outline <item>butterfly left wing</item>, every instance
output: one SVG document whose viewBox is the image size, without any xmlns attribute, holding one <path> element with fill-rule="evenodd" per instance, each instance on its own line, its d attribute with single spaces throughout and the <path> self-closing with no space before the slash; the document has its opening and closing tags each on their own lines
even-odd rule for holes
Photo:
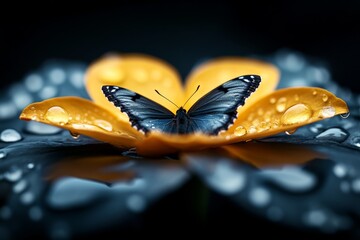
<svg viewBox="0 0 360 240">
<path fill-rule="evenodd" d="M 220 130 L 225 130 L 233 123 L 237 116 L 237 108 L 245 104 L 245 100 L 249 97 L 251 93 L 255 91 L 261 82 L 260 76 L 256 75 L 244 75 L 226 82 L 212 90 L 201 98 L 189 109 L 188 114 L 190 118 L 190 124 L 189 122 L 188 132 L 200 132 L 213 135 L 218 134 Z"/>
<path fill-rule="evenodd" d="M 175 115 L 169 110 L 157 103 L 141 95 L 127 89 L 115 86 L 103 86 L 102 89 L 103 92 L 110 102 L 111 102 L 123 112 L 127 114 L 130 120 L 131 124 L 139 130 L 146 132 L 152 131 L 156 130 L 169 133 L 175 133 L 175 125 L 173 121 Z"/>
</svg>

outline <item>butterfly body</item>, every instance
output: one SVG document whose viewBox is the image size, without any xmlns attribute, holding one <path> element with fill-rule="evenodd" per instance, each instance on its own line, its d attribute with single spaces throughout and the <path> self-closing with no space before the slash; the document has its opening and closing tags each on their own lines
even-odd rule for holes
<svg viewBox="0 0 360 240">
<path fill-rule="evenodd" d="M 188 134 L 198 132 L 210 135 L 216 135 L 222 130 L 227 130 L 237 117 L 237 108 L 243 105 L 252 92 L 254 92 L 259 85 L 261 80 L 259 76 L 255 75 L 245 75 L 228 81 L 224 83 L 207 93 L 191 106 L 188 111 L 182 107 L 179 107 L 175 114 L 166 108 L 155 102 L 139 94 L 127 89 L 116 86 L 103 86 L 102 89 L 106 97 L 111 102 L 123 112 L 127 114 L 132 125 L 136 128 L 145 132 L 158 131 L 173 134 Z"/>
</svg>

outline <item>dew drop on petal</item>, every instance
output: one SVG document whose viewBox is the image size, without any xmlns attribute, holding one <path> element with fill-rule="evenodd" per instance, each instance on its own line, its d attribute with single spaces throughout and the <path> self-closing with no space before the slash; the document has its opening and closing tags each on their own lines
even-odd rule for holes
<svg viewBox="0 0 360 240">
<path fill-rule="evenodd" d="M 0 151 L 0 159 L 4 159 L 6 156 L 7 155 L 6 152 L 2 151 Z"/>
<path fill-rule="evenodd" d="M 323 102 L 327 102 L 328 100 L 328 96 L 325 94 L 323 94 L 322 97 Z"/>
<path fill-rule="evenodd" d="M 316 136 L 316 139 L 327 140 L 335 141 L 338 142 L 342 142 L 346 140 L 348 136 L 348 133 L 344 130 L 340 128 L 331 128 L 329 129 L 328 129 Z"/>
<path fill-rule="evenodd" d="M 12 129 L 7 129 L 3 131 L 2 131 L 0 136 L 0 140 L 4 142 L 16 142 L 21 140 L 22 138 L 20 134 L 16 130 Z"/>
<path fill-rule="evenodd" d="M 336 113 L 336 111 L 334 107 L 330 106 L 326 106 L 322 108 L 319 113 L 319 117 L 322 118 L 328 118 L 333 117 Z"/>
<path fill-rule="evenodd" d="M 95 121 L 94 119 L 94 124 L 107 131 L 111 132 L 113 128 L 113 126 L 107 121 L 100 119 L 96 119 Z"/>
<path fill-rule="evenodd" d="M 16 193 L 20 193 L 24 191 L 27 186 L 27 182 L 24 178 L 23 180 L 21 180 L 14 185 L 13 188 L 13 192 Z"/>
<path fill-rule="evenodd" d="M 251 133 L 256 133 L 257 131 L 255 126 L 250 126 L 250 129 L 249 127 L 248 133 L 253 134 Z"/>
<path fill-rule="evenodd" d="M 288 135 L 291 135 L 295 133 L 297 130 L 297 128 L 293 129 L 291 129 L 284 132 Z"/>
<path fill-rule="evenodd" d="M 276 98 L 270 98 L 270 102 L 271 104 L 275 104 L 276 102 Z"/>
<path fill-rule="evenodd" d="M 355 146 L 359 148 L 360 148 L 360 136 L 357 136 L 353 138 L 352 139 L 351 143 Z"/>
<path fill-rule="evenodd" d="M 45 116 L 46 119 L 53 123 L 59 124 L 62 125 L 67 124 L 69 120 L 69 115 L 62 107 L 56 106 L 52 106 L 54 107 L 49 108 L 46 113 Z"/>
<path fill-rule="evenodd" d="M 340 114 L 341 118 L 344 118 L 345 119 L 349 117 L 350 116 L 350 112 L 346 112 L 348 113 Z"/>
<path fill-rule="evenodd" d="M 286 109 L 286 105 L 287 99 L 284 97 L 283 97 L 279 99 L 278 100 L 276 104 L 276 110 L 279 112 L 284 112 Z"/>
<path fill-rule="evenodd" d="M 336 164 L 333 169 L 333 172 L 337 177 L 342 178 L 346 176 L 348 171 L 347 167 L 343 164 Z"/>
<path fill-rule="evenodd" d="M 242 136 L 246 134 L 247 133 L 247 129 L 246 131 L 245 127 L 241 126 L 238 126 L 234 131 L 234 135 L 238 136 Z"/>
<path fill-rule="evenodd" d="M 22 176 L 22 174 L 23 174 L 21 169 L 14 167 L 12 168 L 10 168 L 9 171 L 7 171 L 4 175 L 5 179 L 11 182 L 15 182 L 19 180 Z"/>
<path fill-rule="evenodd" d="M 313 96 L 316 96 L 317 95 L 317 91 L 315 89 L 312 93 Z"/>
<path fill-rule="evenodd" d="M 312 115 L 312 113 L 311 109 L 304 104 L 297 104 L 287 109 L 281 118 L 281 123 L 285 125 L 289 125 L 293 124 L 302 123 L 310 119 Z"/>
<path fill-rule="evenodd" d="M 79 139 L 80 135 L 80 134 L 70 131 L 69 132 L 72 138 L 76 140 L 77 139 Z"/>
</svg>

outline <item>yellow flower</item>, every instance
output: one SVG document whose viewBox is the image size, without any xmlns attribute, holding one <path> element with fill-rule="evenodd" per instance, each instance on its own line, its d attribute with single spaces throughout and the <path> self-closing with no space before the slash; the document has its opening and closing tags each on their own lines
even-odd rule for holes
<svg viewBox="0 0 360 240">
<path fill-rule="evenodd" d="M 94 102 L 77 97 L 58 97 L 31 104 L 24 109 L 20 117 L 23 120 L 34 120 L 66 129 L 75 134 L 82 134 L 111 144 L 121 148 L 136 148 L 138 154 L 152 156 L 168 154 L 183 151 L 191 151 L 220 146 L 262 138 L 284 132 L 291 132 L 301 126 L 348 112 L 348 108 L 345 102 L 326 90 L 320 88 L 304 87 L 275 90 L 279 79 L 279 73 L 276 67 L 268 63 L 252 59 L 236 57 L 227 57 L 211 60 L 197 67 L 189 76 L 183 88 L 179 75 L 173 67 L 159 59 L 149 56 L 137 54 L 127 54 L 118 56 L 104 57 L 90 66 L 86 75 L 86 84 L 87 90 Z M 245 105 L 238 108 L 238 117 L 228 130 L 216 136 L 210 136 L 199 133 L 185 135 L 169 134 L 158 132 L 152 132 L 146 135 L 131 127 L 128 117 L 107 100 L 101 90 L 102 85 L 115 85 L 132 90 L 164 106 L 175 113 L 176 107 L 157 94 L 154 89 L 159 90 L 180 107 L 200 84 L 199 92 L 186 105 L 190 106 L 206 93 L 221 84 L 233 78 L 248 74 L 261 75 L 262 81 L 257 91 L 248 98 Z"/>
</svg>

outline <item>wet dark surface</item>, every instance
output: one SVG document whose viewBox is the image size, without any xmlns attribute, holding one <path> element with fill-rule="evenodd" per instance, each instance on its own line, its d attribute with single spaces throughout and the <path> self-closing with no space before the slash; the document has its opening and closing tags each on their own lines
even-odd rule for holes
<svg viewBox="0 0 360 240">
<path fill-rule="evenodd" d="M 333 82 L 330 73 L 326 67 L 298 53 L 287 50 L 283 50 L 265 59 L 279 66 L 282 72 L 281 87 L 300 86 L 316 86 L 328 89 L 346 101 L 352 110 L 350 116 L 336 117 L 301 128 L 291 135 L 282 134 L 254 142 L 242 143 L 229 147 L 176 156 L 168 156 L 161 159 L 148 159 L 139 157 L 131 150 L 124 152 L 111 146 L 83 136 L 75 139 L 66 131 L 36 123 L 17 120 L 20 110 L 31 102 L 62 95 L 87 96 L 81 81 L 86 65 L 64 61 L 50 61 L 1 93 L 0 110 L 0 239 L 20 239 L 34 237 L 54 239 L 79 239 L 91 236 L 113 238 L 137 236 L 144 233 L 162 233 L 166 228 L 178 236 L 186 235 L 187 231 L 192 230 L 204 236 L 211 236 L 214 232 L 250 234 L 255 237 L 265 233 L 278 238 L 293 239 L 343 239 L 360 237 L 360 208 L 358 204 L 360 197 L 360 96 L 340 87 Z"/>
</svg>

